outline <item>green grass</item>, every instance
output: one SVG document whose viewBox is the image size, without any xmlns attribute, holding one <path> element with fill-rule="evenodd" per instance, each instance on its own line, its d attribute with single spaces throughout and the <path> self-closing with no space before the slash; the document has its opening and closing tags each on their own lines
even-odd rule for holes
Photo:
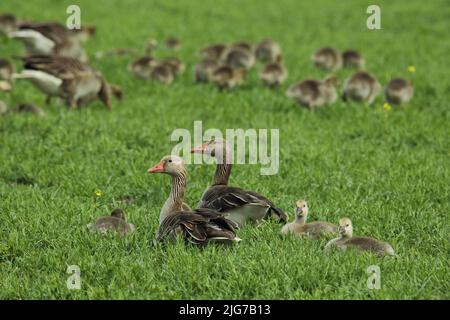
<svg viewBox="0 0 450 320">
<path fill-rule="evenodd" d="M 450 135 L 448 57 L 449 48 L 450 8 L 446 1 L 378 1 L 382 11 L 382 31 L 366 30 L 367 1 L 298 0 L 274 1 L 80 1 L 82 22 L 98 26 L 98 36 L 87 44 L 92 64 L 103 72 L 108 80 L 123 87 L 126 99 L 109 113 L 97 102 L 82 110 L 70 111 L 54 102 L 45 109 L 46 117 L 17 114 L 0 117 L 0 298 L 101 299 L 107 298 L 186 299 L 326 299 L 423 299 L 450 298 L 449 265 Z M 273 176 L 259 176 L 259 165 L 234 166 L 231 181 L 233 185 L 256 190 L 269 197 L 291 215 L 295 199 L 306 198 L 310 205 L 310 219 L 337 222 L 340 216 L 351 216 L 357 235 L 368 235 L 390 242 L 401 258 L 380 260 L 371 255 L 343 251 L 326 255 L 321 251 L 325 243 L 278 236 L 280 226 L 272 223 L 240 230 L 241 244 L 232 248 L 209 246 L 203 250 L 178 245 L 161 248 L 148 245 L 158 226 L 159 211 L 169 192 L 169 179 L 163 175 L 149 176 L 145 170 L 171 151 L 170 133 L 177 128 L 192 129 L 194 120 L 203 120 L 203 128 L 280 128 L 280 172 Z M 288 84 L 307 77 L 321 78 L 325 75 L 310 64 L 309 55 L 322 45 L 360 49 L 366 58 L 368 67 L 384 85 L 393 76 L 411 77 L 415 86 L 415 97 L 408 106 L 393 109 L 386 119 L 382 110 L 383 100 L 380 96 L 372 106 L 339 103 L 315 113 L 299 108 L 282 95 Z M 214 41 L 257 40 L 271 36 L 280 42 L 290 74 L 288 82 L 278 92 L 262 88 L 254 70 L 244 86 L 230 92 L 218 92 L 214 87 L 197 85 L 192 81 L 197 48 Z M 173 34 L 183 40 L 183 48 L 177 55 L 188 64 L 187 71 L 170 86 L 141 82 L 127 72 L 128 57 L 118 57 L 98 61 L 93 58 L 96 50 L 119 47 L 142 48 L 146 38 L 153 37 L 162 40 Z M 66 21 L 65 9 L 72 1 L 17 1 L 0 2 L 0 12 L 14 12 L 21 18 Z M 129 238 L 89 235 L 85 226 L 97 217 L 106 214 L 116 206 L 124 207 L 138 232 Z M 194 205 L 211 180 L 214 167 L 189 165 L 190 179 L 186 202 Z M 18 83 L 11 94 L 0 94 L 1 99 L 12 105 L 26 101 L 43 106 L 45 97 L 28 83 Z M 67 290 L 67 265 L 79 265 L 82 275 L 82 290 Z M 381 267 L 381 290 L 367 290 L 367 266 L 376 264 Z M 1 56 L 20 54 L 21 45 L 1 38 Z M 120 204 L 120 197 L 131 194 L 136 200 L 132 205 Z M 415 65 L 418 71 L 412 75 L 406 71 L 408 65 Z M 342 81 L 351 71 L 343 70 L 337 74 Z M 170 55 L 160 49 L 158 56 Z M 103 196 L 93 195 L 98 188 Z"/>
</svg>

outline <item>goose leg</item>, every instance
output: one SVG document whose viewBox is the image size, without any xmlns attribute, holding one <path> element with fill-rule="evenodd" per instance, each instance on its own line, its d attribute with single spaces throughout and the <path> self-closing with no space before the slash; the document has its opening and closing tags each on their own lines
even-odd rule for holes
<svg viewBox="0 0 450 320">
<path fill-rule="evenodd" d="M 48 106 L 50 105 L 52 97 L 51 95 L 47 95 L 45 102 L 45 105 Z"/>
</svg>

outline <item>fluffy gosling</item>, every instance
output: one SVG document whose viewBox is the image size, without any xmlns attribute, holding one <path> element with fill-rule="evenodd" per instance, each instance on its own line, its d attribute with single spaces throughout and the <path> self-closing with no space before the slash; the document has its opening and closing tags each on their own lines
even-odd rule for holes
<svg viewBox="0 0 450 320">
<path fill-rule="evenodd" d="M 132 224 L 127 222 L 127 218 L 124 211 L 119 208 L 117 208 L 112 211 L 110 216 L 104 216 L 97 219 L 95 223 L 91 223 L 87 225 L 88 229 L 92 232 L 106 233 L 108 231 L 113 231 L 117 233 L 122 236 L 133 233 L 135 230 L 135 226 Z"/>
<path fill-rule="evenodd" d="M 255 62 L 255 58 L 253 54 L 254 53 L 252 53 L 240 48 L 233 48 L 229 50 L 228 50 L 224 57 L 222 62 L 232 68 L 236 69 L 243 68 L 247 70 L 251 69 L 254 66 Z"/>
<path fill-rule="evenodd" d="M 312 239 L 317 239 L 324 236 L 328 236 L 332 234 L 336 234 L 339 228 L 335 225 L 327 222 L 321 221 L 317 221 L 306 223 L 309 210 L 306 201 L 302 200 L 298 200 L 296 203 L 296 208 L 295 212 L 296 216 L 295 221 L 287 224 L 282 227 L 281 232 L 282 235 L 294 234 L 296 236 L 301 236 L 305 235 Z"/>
<path fill-rule="evenodd" d="M 258 43 L 255 49 L 255 53 L 256 59 L 264 63 L 270 63 L 275 61 L 277 57 L 281 55 L 281 49 L 278 43 L 270 39 L 266 39 Z"/>
<path fill-rule="evenodd" d="M 210 79 L 213 72 L 219 65 L 217 61 L 218 60 L 210 59 L 203 59 L 202 61 L 198 63 L 195 67 L 195 81 L 199 83 L 205 83 L 209 82 Z"/>
<path fill-rule="evenodd" d="M 181 49 L 181 41 L 178 39 L 174 37 L 168 37 L 170 38 L 166 39 L 165 44 L 166 48 L 177 51 Z"/>
<path fill-rule="evenodd" d="M 312 109 L 327 105 L 334 103 L 337 99 L 337 95 L 336 88 L 338 81 L 336 77 L 331 76 L 321 80 L 314 80 L 308 79 L 300 82 L 289 87 L 286 92 L 286 96 L 294 100 L 298 104 L 307 108 Z"/>
<path fill-rule="evenodd" d="M 350 49 L 345 51 L 342 54 L 343 66 L 346 68 L 352 68 L 363 69 L 365 66 L 365 60 L 359 52 L 355 50 Z"/>
<path fill-rule="evenodd" d="M 264 86 L 271 88 L 277 87 L 287 79 L 288 73 L 284 66 L 282 57 L 279 55 L 274 62 L 267 63 L 263 68 L 260 73 L 260 78 Z"/>
<path fill-rule="evenodd" d="M 402 78 L 393 78 L 389 83 L 385 89 L 385 97 L 388 102 L 392 104 L 401 104 L 406 103 L 410 101 L 413 95 L 413 87 L 410 81 Z"/>
<path fill-rule="evenodd" d="M 330 72 L 338 70 L 342 67 L 342 57 L 340 53 L 335 49 L 330 47 L 326 47 L 318 50 L 312 55 L 312 61 L 315 66 L 320 69 Z"/>
<path fill-rule="evenodd" d="M 389 256 L 395 256 L 395 253 L 392 247 L 387 243 L 368 237 L 353 237 L 353 228 L 351 220 L 348 218 L 342 218 L 339 222 L 339 237 L 329 241 L 325 247 L 325 251 L 329 251 L 332 247 L 341 250 L 346 250 L 350 248 L 354 248 L 360 250 L 372 252 L 381 257 L 388 255 Z"/>
<path fill-rule="evenodd" d="M 374 100 L 380 93 L 382 88 L 380 84 L 374 76 L 367 72 L 360 71 L 362 72 L 357 72 L 352 75 L 346 80 L 344 84 L 343 95 L 343 100 L 346 101 L 351 100 L 359 102 L 366 102 L 370 105 Z"/>
<path fill-rule="evenodd" d="M 244 68 L 235 69 L 229 66 L 220 66 L 213 71 L 211 77 L 211 82 L 215 84 L 220 90 L 230 89 L 241 84 L 245 76 L 246 72 Z"/>
</svg>

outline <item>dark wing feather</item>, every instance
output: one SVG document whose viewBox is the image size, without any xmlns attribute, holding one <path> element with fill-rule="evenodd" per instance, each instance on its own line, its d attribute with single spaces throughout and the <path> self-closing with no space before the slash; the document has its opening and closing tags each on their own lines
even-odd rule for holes
<svg viewBox="0 0 450 320">
<path fill-rule="evenodd" d="M 24 61 L 24 69 L 28 69 L 42 71 L 50 74 L 59 78 L 70 78 L 74 77 L 77 73 L 82 72 L 90 72 L 94 70 L 89 66 L 76 59 L 71 58 L 67 57 L 49 56 L 34 56 L 30 57 L 25 57 L 21 59 Z"/>
</svg>

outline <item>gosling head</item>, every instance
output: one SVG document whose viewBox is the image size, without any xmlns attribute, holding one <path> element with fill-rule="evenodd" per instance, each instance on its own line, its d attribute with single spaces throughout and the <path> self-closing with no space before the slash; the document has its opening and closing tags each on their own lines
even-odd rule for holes
<svg viewBox="0 0 450 320">
<path fill-rule="evenodd" d="M 343 237 L 347 238 L 351 238 L 353 234 L 353 228 L 351 220 L 349 218 L 345 217 L 345 218 L 340 219 L 339 224 L 339 228 L 338 228 L 340 236 Z"/>
<path fill-rule="evenodd" d="M 118 208 L 114 209 L 111 213 L 111 216 L 122 220 L 127 221 L 127 219 L 125 213 L 122 209 Z"/>
<path fill-rule="evenodd" d="M 186 174 L 185 168 L 183 160 L 179 157 L 174 155 L 170 155 L 163 157 L 157 164 L 152 167 L 148 169 L 148 173 L 163 173 L 167 174 L 171 176 L 177 176 L 181 175 L 185 176 Z"/>
<path fill-rule="evenodd" d="M 306 219 L 306 218 L 308 214 L 308 206 L 306 201 L 304 200 L 298 200 L 296 203 L 296 210 L 295 208 L 296 218 L 299 219 Z"/>
<path fill-rule="evenodd" d="M 227 153 L 230 149 L 230 145 L 229 144 L 225 139 L 219 138 L 212 138 L 206 142 L 196 147 L 192 148 L 191 153 L 200 153 L 208 155 L 217 159 L 223 159 L 223 156 L 227 154 Z M 228 156 L 227 159 L 229 158 Z"/>
</svg>

